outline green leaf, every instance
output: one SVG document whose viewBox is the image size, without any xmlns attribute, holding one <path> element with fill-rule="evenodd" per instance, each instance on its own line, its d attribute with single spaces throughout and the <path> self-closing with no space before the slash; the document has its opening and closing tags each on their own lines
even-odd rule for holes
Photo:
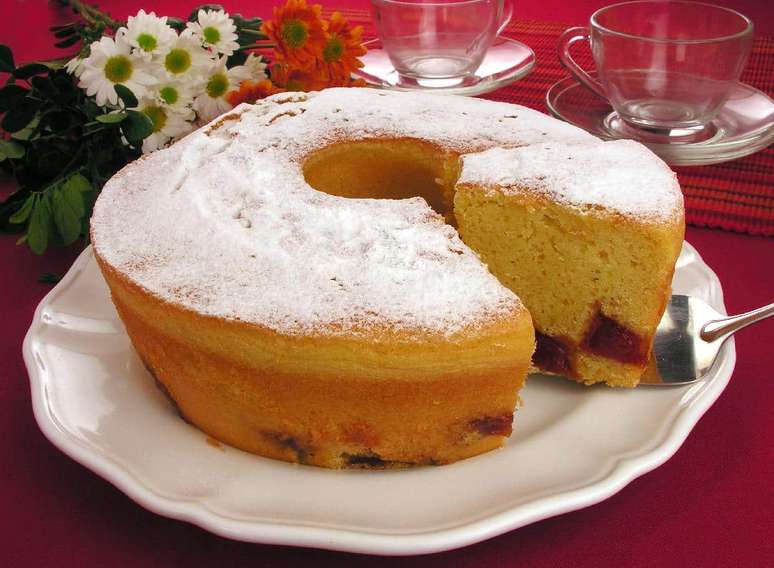
<svg viewBox="0 0 774 568">
<path fill-rule="evenodd" d="M 33 120 L 39 107 L 39 103 L 27 98 L 20 100 L 10 109 L 6 112 L 0 125 L 6 132 L 13 133 L 23 129 Z"/>
<path fill-rule="evenodd" d="M 247 59 L 247 54 L 242 51 L 235 51 L 232 55 L 228 57 L 227 62 L 227 67 L 230 68 L 236 66 L 243 65 Z"/>
<path fill-rule="evenodd" d="M 39 123 L 39 118 L 37 115 L 25 128 L 21 130 L 16 132 L 11 135 L 12 139 L 25 141 L 30 140 L 35 132 L 35 130 Z"/>
<path fill-rule="evenodd" d="M 111 113 L 100 115 L 95 117 L 97 121 L 106 124 L 113 124 L 118 123 L 122 121 L 127 118 L 127 112 L 118 112 L 116 113 Z"/>
<path fill-rule="evenodd" d="M 128 141 L 134 146 L 138 146 L 144 138 L 148 137 L 152 133 L 153 127 L 151 120 L 143 113 L 131 110 L 127 112 L 127 117 L 122 123 L 121 127 L 124 134 Z"/>
<path fill-rule="evenodd" d="M 62 41 L 55 43 L 55 47 L 62 48 L 70 47 L 76 43 L 81 39 L 79 34 L 75 34 Z"/>
<path fill-rule="evenodd" d="M 245 18 L 238 14 L 231 14 L 230 16 L 236 26 L 237 40 L 240 46 L 244 47 L 253 43 L 259 40 L 264 40 L 269 38 L 262 31 L 262 26 L 263 20 L 259 17 Z"/>
<path fill-rule="evenodd" d="M 48 128 L 53 133 L 61 133 L 69 129 L 72 124 L 71 118 L 73 115 L 69 112 L 65 110 L 51 110 L 41 117 L 41 128 Z"/>
<path fill-rule="evenodd" d="M 80 235 L 80 217 L 72 208 L 65 197 L 61 187 L 53 191 L 51 200 L 52 204 L 54 221 L 58 231 L 61 236 L 64 245 L 68 245 L 75 241 Z"/>
<path fill-rule="evenodd" d="M 40 275 L 37 281 L 41 283 L 56 284 L 61 280 L 62 276 L 54 273 L 46 272 Z"/>
<path fill-rule="evenodd" d="M 90 192 L 93 188 L 89 180 L 84 176 L 79 173 L 72 176 L 68 179 L 64 185 L 73 188 L 82 193 Z"/>
<path fill-rule="evenodd" d="M 38 63 L 32 63 L 16 68 L 13 72 L 13 74 L 16 78 L 25 80 L 37 75 L 49 72 L 49 69 L 46 65 Z"/>
<path fill-rule="evenodd" d="M 53 26 L 49 28 L 49 31 L 53 33 L 55 37 L 60 38 L 60 39 L 74 34 L 78 32 L 80 28 L 78 22 L 72 22 L 67 24 L 59 26 Z"/>
<path fill-rule="evenodd" d="M 132 108 L 137 107 L 138 101 L 134 94 L 130 89 L 125 86 L 121 84 L 115 84 L 114 89 L 118 96 L 124 104 L 125 108 Z"/>
<path fill-rule="evenodd" d="M 81 186 L 82 188 L 81 182 L 75 178 L 85 179 L 82 175 L 78 174 L 69 178 L 62 186 L 61 191 L 66 203 L 72 208 L 79 220 L 85 213 L 85 209 Z M 85 182 L 88 186 L 88 181 Z"/>
<path fill-rule="evenodd" d="M 186 26 L 184 21 L 178 18 L 172 17 L 167 17 L 167 24 L 179 33 L 183 32 L 185 30 Z"/>
<path fill-rule="evenodd" d="M 3 44 L 0 44 L 0 72 L 12 73 L 15 69 L 14 60 L 12 52 L 9 47 Z"/>
<path fill-rule="evenodd" d="M 0 112 L 4 112 L 12 108 L 16 103 L 27 95 L 29 91 L 21 86 L 13 84 L 9 84 L 0 89 Z"/>
<path fill-rule="evenodd" d="M 51 78 L 36 76 L 31 79 L 32 87 L 42 95 L 52 100 L 59 98 L 59 92 Z"/>
<path fill-rule="evenodd" d="M 73 28 L 65 28 L 54 30 L 53 28 L 49 28 L 57 39 L 63 39 L 71 36 L 75 34 L 76 30 Z"/>
<path fill-rule="evenodd" d="M 65 68 L 66 62 L 62 62 L 61 60 L 51 60 L 44 63 L 48 68 L 50 74 L 58 70 Z"/>
<path fill-rule="evenodd" d="M 35 199 L 34 195 L 30 195 L 23 204 L 9 219 L 10 223 L 17 224 L 21 224 L 27 221 L 33 209 Z"/>
<path fill-rule="evenodd" d="M 0 139 L 0 162 L 7 158 L 14 159 L 18 159 L 24 156 L 25 152 L 25 147 L 17 142 L 10 140 L 7 141 Z"/>
<path fill-rule="evenodd" d="M 32 252 L 39 255 L 45 252 L 48 245 L 49 235 L 49 227 L 51 220 L 51 213 L 47 198 L 41 198 L 36 201 L 31 214 L 27 235 L 27 243 Z"/>
<path fill-rule="evenodd" d="M 12 134 L 11 137 L 13 139 L 23 141 L 27 141 L 31 139 L 33 132 L 34 134 L 34 129 L 28 127 L 23 129 Z"/>
<path fill-rule="evenodd" d="M 66 71 L 60 69 L 53 77 L 54 86 L 61 92 L 65 93 L 70 92 L 80 92 L 75 83 L 76 79 L 72 78 Z"/>
</svg>

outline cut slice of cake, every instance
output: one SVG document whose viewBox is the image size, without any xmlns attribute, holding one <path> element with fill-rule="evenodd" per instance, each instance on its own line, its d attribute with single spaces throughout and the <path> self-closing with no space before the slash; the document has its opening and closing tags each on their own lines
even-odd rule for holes
<svg viewBox="0 0 774 568">
<path fill-rule="evenodd" d="M 462 172 L 455 191 L 455 213 L 463 240 L 480 254 L 495 276 L 519 296 L 532 314 L 538 344 L 532 363 L 543 372 L 559 374 L 589 384 L 603 381 L 612 386 L 636 386 L 647 365 L 656 328 L 671 293 L 671 280 L 684 235 L 683 199 L 675 174 L 644 146 L 630 140 L 578 145 L 553 142 L 512 149 L 494 149 L 463 157 Z"/>
</svg>

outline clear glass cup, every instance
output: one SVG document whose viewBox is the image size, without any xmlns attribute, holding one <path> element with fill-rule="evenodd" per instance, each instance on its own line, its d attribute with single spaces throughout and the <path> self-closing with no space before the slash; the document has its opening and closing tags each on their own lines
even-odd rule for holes
<svg viewBox="0 0 774 568">
<path fill-rule="evenodd" d="M 636 1 L 612 5 L 598 10 L 591 16 L 589 28 L 569 28 L 560 38 L 558 47 L 560 61 L 578 81 L 598 95 L 608 100 L 613 108 L 626 123 L 641 128 L 670 130 L 702 127 L 712 120 L 725 102 L 743 70 L 752 45 L 753 25 L 747 17 L 730 9 L 702 2 L 663 1 Z M 569 50 L 573 43 L 585 40 L 590 41 L 598 79 L 593 78 L 572 59 Z"/>
<path fill-rule="evenodd" d="M 448 80 L 463 79 L 473 74 L 480 65 L 489 47 L 511 18 L 513 5 L 507 0 L 370 0 L 377 32 L 384 49 L 397 72 L 402 76 L 417 80 L 444 80 L 444 84 L 449 85 Z"/>
</svg>

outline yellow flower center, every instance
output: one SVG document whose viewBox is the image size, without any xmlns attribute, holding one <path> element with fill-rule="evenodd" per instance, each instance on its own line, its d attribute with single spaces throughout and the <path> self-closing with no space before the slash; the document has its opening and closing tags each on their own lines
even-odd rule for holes
<svg viewBox="0 0 774 568">
<path fill-rule="evenodd" d="M 147 52 L 153 51 L 157 46 L 157 39 L 153 36 L 149 34 L 145 33 L 140 33 L 137 37 L 136 41 L 141 49 Z"/>
<path fill-rule="evenodd" d="M 166 55 L 164 63 L 165 69 L 172 74 L 180 74 L 185 72 L 191 67 L 192 61 L 190 53 L 186 49 L 174 48 Z"/>
<path fill-rule="evenodd" d="M 132 77 L 133 67 L 129 58 L 123 55 L 118 55 L 109 58 L 106 62 L 104 68 L 105 75 L 108 80 L 114 83 L 123 83 Z"/>
<path fill-rule="evenodd" d="M 326 63 L 331 63 L 340 60 L 344 53 L 344 42 L 336 35 L 334 35 L 328 39 L 323 50 L 323 57 Z"/>
<path fill-rule="evenodd" d="M 159 93 L 160 97 L 166 104 L 173 105 L 178 101 L 179 97 L 178 90 L 171 86 L 167 86 L 160 89 Z"/>
<path fill-rule="evenodd" d="M 164 128 L 167 120 L 167 116 L 165 110 L 162 108 L 154 105 L 143 108 L 143 113 L 151 120 L 154 133 L 158 132 Z"/>
<path fill-rule="evenodd" d="M 211 98 L 220 98 L 226 93 L 229 83 L 227 76 L 222 72 L 213 75 L 209 80 L 206 86 L 206 91 Z"/>
<path fill-rule="evenodd" d="M 212 45 L 216 44 L 221 40 L 221 35 L 218 29 L 211 26 L 209 26 L 202 29 L 202 34 L 205 41 L 206 42 Z"/>
<path fill-rule="evenodd" d="M 280 35 L 288 47 L 295 49 L 303 47 L 308 39 L 308 29 L 305 23 L 296 19 L 291 19 L 283 22 Z"/>
</svg>

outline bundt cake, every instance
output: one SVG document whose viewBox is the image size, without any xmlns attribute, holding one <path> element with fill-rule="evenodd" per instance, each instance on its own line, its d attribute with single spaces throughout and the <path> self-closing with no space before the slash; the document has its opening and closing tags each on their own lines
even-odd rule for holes
<svg viewBox="0 0 774 568">
<path fill-rule="evenodd" d="M 604 382 L 612 386 L 636 386 L 648 364 L 655 331 L 671 293 L 670 284 L 684 234 L 682 197 L 674 174 L 662 161 L 639 143 L 624 140 L 597 144 L 569 145 L 554 141 L 515 149 L 495 149 L 464 157 L 461 176 L 456 187 L 454 209 L 463 241 L 476 251 L 501 283 L 516 292 L 532 313 L 538 345 L 533 360 L 538 369 L 587 383 Z"/>
<path fill-rule="evenodd" d="M 474 99 L 356 89 L 331 89 L 317 93 L 278 94 L 252 106 L 242 105 L 174 145 L 128 165 L 106 184 L 94 208 L 91 226 L 93 248 L 119 314 L 140 357 L 185 418 L 210 435 L 236 447 L 268 457 L 328 467 L 393 467 L 451 462 L 501 446 L 510 434 L 513 414 L 535 346 L 535 330 L 566 353 L 566 368 L 537 359 L 537 366 L 588 382 L 598 376 L 612 384 L 633 384 L 634 370 L 624 378 L 607 370 L 639 366 L 641 353 L 622 368 L 619 353 L 597 345 L 589 327 L 632 331 L 642 352 L 647 351 L 656 312 L 650 297 L 667 298 L 674 255 L 644 256 L 662 245 L 656 226 L 680 226 L 682 201 L 673 177 L 654 156 L 636 145 L 602 143 L 586 133 L 527 108 Z M 611 152 L 626 166 L 657 174 L 643 199 L 643 184 L 622 185 L 620 200 L 609 200 L 610 190 L 578 202 L 577 192 L 561 190 L 554 178 L 533 179 L 513 165 L 540 151 L 577 159 L 590 171 L 577 174 L 580 183 L 609 179 L 609 186 L 631 181 L 607 170 L 618 160 L 594 160 Z M 625 276 L 632 292 L 622 304 L 624 283 L 604 297 L 607 288 L 551 276 L 550 267 L 605 253 L 611 265 L 607 272 L 576 270 L 578 279 L 615 275 L 614 262 L 630 262 L 614 245 L 647 244 L 653 246 L 638 253 Z M 547 258 L 557 251 L 565 257 L 545 259 L 542 296 L 527 286 L 522 294 L 531 301 L 545 301 L 553 307 L 523 305 L 517 296 L 524 282 L 513 268 L 541 261 L 520 239 L 535 241 Z M 583 289 L 591 308 L 562 304 L 572 288 Z M 568 169 L 540 157 L 548 177 Z M 557 242 L 562 230 L 577 246 L 572 255 Z M 526 219 L 532 211 L 555 233 L 545 239 L 538 234 L 543 222 Z M 562 311 L 579 320 L 572 328 L 553 320 Z M 669 251 L 679 249 L 678 231 L 673 231 Z M 471 250 L 453 227 L 458 221 Z M 541 315 L 534 327 L 527 308 Z M 653 215 L 654 205 L 673 214 Z M 538 356 L 547 349 L 538 340 Z"/>
</svg>

